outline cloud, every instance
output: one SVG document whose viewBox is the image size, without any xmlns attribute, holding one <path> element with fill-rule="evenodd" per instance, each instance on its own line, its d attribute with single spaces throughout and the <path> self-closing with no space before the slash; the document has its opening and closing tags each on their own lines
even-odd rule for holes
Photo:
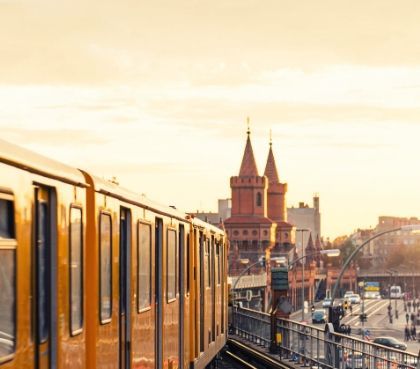
<svg viewBox="0 0 420 369">
<path fill-rule="evenodd" d="M 209 3 L 189 0 L 144 2 L 129 0 L 123 2 L 94 0 L 87 2 L 79 0 L 64 2 L 22 0 L 14 2 L 0 2 L 0 79 L 3 83 L 78 84 L 103 84 L 119 82 L 140 85 L 146 83 L 191 79 L 193 84 L 225 84 L 234 85 L 244 83 L 258 70 L 270 70 L 281 67 L 299 67 L 308 70 L 327 64 L 360 64 L 378 66 L 389 65 L 417 65 L 420 58 L 420 49 L 415 47 L 420 33 L 420 4 L 414 0 L 402 0 L 397 7 L 393 1 L 375 0 L 366 3 L 361 1 L 348 3 L 327 0 L 316 2 L 307 0 L 299 3 L 286 0 L 264 2 L 264 6 L 255 1 L 213 1 Z"/>
<path fill-rule="evenodd" d="M 72 129 L 60 129 L 56 130 L 46 129 L 26 129 L 18 128 L 2 127 L 2 138 L 16 142 L 24 142 L 29 145 L 34 144 L 40 145 L 44 144 L 48 144 L 48 146 L 57 146 L 61 147 L 63 146 L 80 147 L 87 144 L 95 145 L 98 144 L 103 145 L 108 143 L 111 139 L 103 136 L 98 132 L 93 132 L 88 130 Z"/>
</svg>

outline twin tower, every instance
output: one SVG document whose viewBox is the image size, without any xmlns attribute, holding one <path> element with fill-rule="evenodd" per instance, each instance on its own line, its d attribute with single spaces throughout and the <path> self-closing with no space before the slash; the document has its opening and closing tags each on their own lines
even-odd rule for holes
<svg viewBox="0 0 420 369">
<path fill-rule="evenodd" d="M 230 183 L 232 194 L 232 210 L 231 217 L 225 220 L 224 224 L 231 244 L 236 245 L 242 255 L 239 257 L 250 256 L 251 252 L 262 251 L 269 246 L 274 247 L 274 251 L 285 252 L 293 242 L 292 233 L 293 226 L 287 222 L 286 201 L 287 183 L 280 183 L 271 141 L 264 176 L 259 176 L 250 138 L 250 130 L 248 129 L 245 149 L 240 169 L 239 175 L 230 178 Z M 242 251 L 247 251 L 247 255 L 243 255 Z"/>
</svg>

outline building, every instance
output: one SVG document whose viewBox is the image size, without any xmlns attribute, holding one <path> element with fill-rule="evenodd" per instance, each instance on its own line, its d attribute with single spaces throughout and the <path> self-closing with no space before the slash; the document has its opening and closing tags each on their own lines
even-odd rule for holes
<svg viewBox="0 0 420 369">
<path fill-rule="evenodd" d="M 420 234 L 408 231 L 399 231 L 397 232 L 389 233 L 377 238 L 371 242 L 370 249 L 373 255 L 372 260 L 373 266 L 379 267 L 385 263 L 390 255 L 397 250 L 400 249 L 408 248 L 420 245 Z M 403 217 L 381 216 L 378 219 L 378 223 L 375 228 L 375 233 L 379 233 L 388 230 L 406 225 L 416 224 L 420 224 L 420 219 L 413 217 L 407 218 Z"/>
<path fill-rule="evenodd" d="M 199 212 L 197 209 L 197 212 L 191 214 L 200 219 L 214 225 L 219 226 L 223 223 L 223 221 L 231 216 L 231 199 L 218 199 L 218 212 Z"/>
<path fill-rule="evenodd" d="M 354 245 L 359 246 L 361 245 L 370 238 L 376 233 L 375 229 L 357 229 L 350 237 Z M 373 242 L 370 243 L 361 249 L 361 258 L 363 258 L 367 260 L 371 260 L 373 256 L 374 252 L 373 251 Z"/>
<path fill-rule="evenodd" d="M 260 257 L 265 255 L 267 249 L 271 249 L 271 255 L 289 252 L 294 242 L 293 226 L 287 222 L 286 203 L 287 184 L 280 181 L 272 148 L 272 143 L 270 142 L 268 155 L 264 175 L 259 175 L 253 151 L 250 135 L 250 130 L 248 129 L 246 143 L 239 174 L 230 178 L 230 185 L 232 193 L 232 203 L 231 216 L 223 221 L 230 243 L 230 275 L 238 274 L 244 267 L 244 260 L 248 261 L 248 266 L 256 262 Z"/>
<path fill-rule="evenodd" d="M 308 229 L 310 232 L 297 232 L 296 239 L 296 247 L 299 257 L 305 255 L 305 246 L 308 244 L 310 236 L 315 240 L 321 238 L 321 225 L 320 202 L 319 196 L 315 195 L 313 198 L 313 207 L 309 207 L 305 202 L 300 202 L 298 207 L 292 207 L 287 209 L 287 216 L 289 223 L 293 224 L 298 229 Z"/>
</svg>

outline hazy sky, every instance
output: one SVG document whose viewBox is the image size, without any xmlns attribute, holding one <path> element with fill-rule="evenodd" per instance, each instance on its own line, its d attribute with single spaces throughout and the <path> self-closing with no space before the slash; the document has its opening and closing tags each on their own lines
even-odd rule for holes
<svg viewBox="0 0 420 369">
<path fill-rule="evenodd" d="M 121 184 L 166 204 L 173 204 L 184 210 L 216 210 L 217 199 L 230 197 L 229 177 L 238 174 L 246 137 L 245 117 L 251 116 L 252 140 L 259 170 L 263 172 L 268 152 L 269 129 L 273 129 L 273 145 L 281 181 L 289 184 L 288 205 L 296 205 L 300 201 L 310 202 L 314 192 L 320 193 L 323 235 L 332 237 L 349 233 L 359 227 L 375 226 L 378 215 L 420 216 L 420 20 L 419 0 L 287 1 L 236 0 L 190 1 L 92 0 L 88 1 L 0 0 L 0 123 L 2 138 L 108 178 L 116 176 Z"/>
</svg>

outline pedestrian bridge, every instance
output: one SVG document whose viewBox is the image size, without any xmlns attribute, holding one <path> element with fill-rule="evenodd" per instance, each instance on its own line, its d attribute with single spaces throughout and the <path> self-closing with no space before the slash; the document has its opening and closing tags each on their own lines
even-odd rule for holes
<svg viewBox="0 0 420 369">
<path fill-rule="evenodd" d="M 236 354 L 243 355 L 243 360 L 249 363 L 250 367 L 262 367 L 295 368 L 301 366 L 307 366 L 311 368 L 364 369 L 418 369 L 419 361 L 418 354 L 399 350 L 372 343 L 368 340 L 353 337 L 339 333 L 335 333 L 330 323 L 323 329 L 292 320 L 277 318 L 273 315 L 240 307 L 232 307 L 230 313 L 230 321 L 229 334 L 230 340 L 228 344 L 229 349 L 236 350 Z M 263 361 L 265 356 L 266 363 L 261 366 Z M 278 365 L 273 364 L 273 360 Z"/>
</svg>

